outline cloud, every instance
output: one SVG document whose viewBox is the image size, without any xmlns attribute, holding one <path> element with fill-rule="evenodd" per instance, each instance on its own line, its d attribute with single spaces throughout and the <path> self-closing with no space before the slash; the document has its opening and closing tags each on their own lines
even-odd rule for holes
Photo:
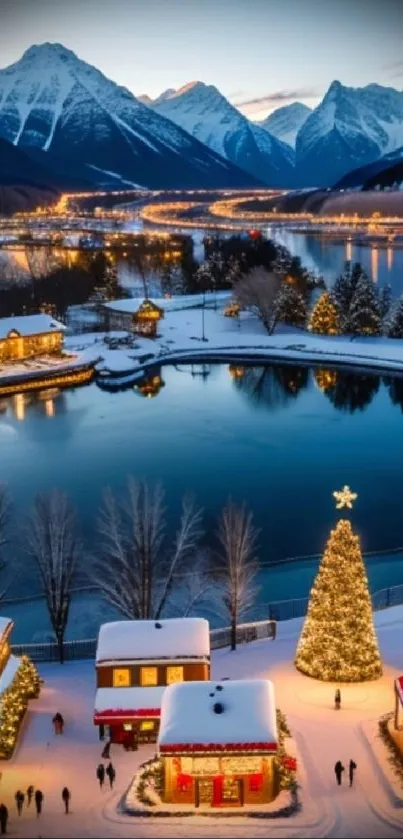
<svg viewBox="0 0 403 839">
<path fill-rule="evenodd" d="M 273 108 L 293 102 L 297 100 L 316 99 L 321 96 L 321 92 L 311 88 L 297 88 L 293 90 L 279 90 L 256 98 L 238 101 L 233 102 L 234 106 L 250 110 L 261 110 L 265 108 Z"/>
<path fill-rule="evenodd" d="M 393 71 L 388 73 L 388 79 L 394 79 L 403 77 L 403 60 L 398 60 L 386 64 L 381 68 L 385 71 Z"/>
</svg>

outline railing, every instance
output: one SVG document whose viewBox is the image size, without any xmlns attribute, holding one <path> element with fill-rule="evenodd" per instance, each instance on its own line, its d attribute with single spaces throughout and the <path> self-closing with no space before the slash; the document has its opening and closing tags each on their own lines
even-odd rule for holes
<svg viewBox="0 0 403 839">
<path fill-rule="evenodd" d="M 59 660 L 59 652 L 57 644 L 52 643 L 12 645 L 11 650 L 14 655 L 28 655 L 34 662 L 51 662 Z M 271 620 L 265 620 L 257 622 L 237 625 L 237 643 L 239 644 L 257 640 L 261 638 L 275 638 L 275 622 Z M 68 641 L 64 643 L 64 657 L 66 661 L 81 659 L 95 659 L 97 639 L 87 639 L 89 640 Z M 231 639 L 231 631 L 230 626 L 210 631 L 210 646 L 212 650 L 223 648 L 230 645 Z"/>
</svg>

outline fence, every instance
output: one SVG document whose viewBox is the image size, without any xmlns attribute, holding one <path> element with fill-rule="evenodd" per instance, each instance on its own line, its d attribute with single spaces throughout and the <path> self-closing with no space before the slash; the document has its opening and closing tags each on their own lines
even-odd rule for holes
<svg viewBox="0 0 403 839">
<path fill-rule="evenodd" d="M 237 626 L 237 644 L 245 643 L 262 638 L 275 637 L 275 623 L 305 616 L 307 611 L 309 598 L 300 598 L 269 603 L 256 607 L 261 615 L 265 614 L 268 618 L 261 620 L 257 619 Z M 59 661 L 58 647 L 56 643 L 28 644 L 13 645 L 11 649 L 15 655 L 28 655 L 33 661 L 40 662 Z M 373 611 L 378 611 L 394 606 L 403 604 L 403 584 L 379 590 L 371 594 Z M 67 641 L 64 645 L 64 652 L 65 660 L 90 659 L 95 658 L 96 646 L 96 638 L 87 640 Z M 231 631 L 229 627 L 210 630 L 210 644 L 212 650 L 229 646 Z"/>
<path fill-rule="evenodd" d="M 30 644 L 12 645 L 11 650 L 14 655 L 28 655 L 34 662 L 52 662 L 60 660 L 57 643 L 44 643 L 42 644 Z M 275 620 L 265 620 L 257 622 L 237 625 L 237 644 L 250 642 L 263 638 L 270 638 L 275 637 Z M 64 645 L 64 657 L 66 661 L 82 659 L 95 659 L 97 639 L 87 639 L 89 640 L 67 641 Z M 212 650 L 223 648 L 231 644 L 231 631 L 230 626 L 210 631 L 210 646 Z"/>
</svg>

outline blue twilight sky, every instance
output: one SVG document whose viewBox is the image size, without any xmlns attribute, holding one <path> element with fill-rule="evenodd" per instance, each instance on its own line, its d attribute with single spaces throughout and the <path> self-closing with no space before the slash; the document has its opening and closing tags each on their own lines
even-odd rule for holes
<svg viewBox="0 0 403 839">
<path fill-rule="evenodd" d="M 375 82 L 403 89 L 403 0 L 0 0 L 0 65 L 4 67 L 17 60 L 32 43 L 56 41 L 75 51 L 80 58 L 96 66 L 112 79 L 138 95 L 146 93 L 154 97 L 169 87 L 177 88 L 194 79 L 214 85 L 246 114 L 254 118 L 263 117 L 275 108 L 297 99 L 314 107 L 335 77 L 346 85 L 359 86 Z"/>
</svg>

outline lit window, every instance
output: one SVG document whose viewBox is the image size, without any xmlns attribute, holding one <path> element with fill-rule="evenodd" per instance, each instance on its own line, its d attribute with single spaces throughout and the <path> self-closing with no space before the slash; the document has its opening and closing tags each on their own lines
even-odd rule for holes
<svg viewBox="0 0 403 839">
<path fill-rule="evenodd" d="M 158 683 L 158 675 L 156 667 L 142 667 L 140 673 L 140 678 L 141 686 L 156 686 Z"/>
<path fill-rule="evenodd" d="M 123 726 L 124 731 L 132 731 L 133 727 L 131 723 L 124 723 Z"/>
<path fill-rule="evenodd" d="M 178 682 L 182 682 L 184 679 L 183 666 L 168 666 L 166 673 L 166 683 L 167 685 Z"/>
<path fill-rule="evenodd" d="M 130 673 L 129 669 L 113 669 L 113 687 L 130 687 Z"/>
<path fill-rule="evenodd" d="M 141 731 L 150 731 L 154 729 L 154 721 L 152 720 L 145 720 L 141 722 Z"/>
</svg>

